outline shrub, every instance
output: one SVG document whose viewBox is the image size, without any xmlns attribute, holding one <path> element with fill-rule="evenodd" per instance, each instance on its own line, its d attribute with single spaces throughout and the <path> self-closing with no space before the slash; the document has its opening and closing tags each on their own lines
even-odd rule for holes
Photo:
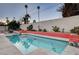
<svg viewBox="0 0 79 59">
<path fill-rule="evenodd" d="M 29 25 L 27 28 L 27 30 L 32 30 L 33 29 L 33 25 Z"/>
<path fill-rule="evenodd" d="M 33 29 L 30 31 L 38 31 L 34 29 Z"/>
<path fill-rule="evenodd" d="M 69 44 L 70 46 L 79 47 L 78 44 L 79 43 L 71 43 Z"/>
<path fill-rule="evenodd" d="M 43 29 L 43 32 L 47 32 L 47 30 L 45 29 Z"/>
<path fill-rule="evenodd" d="M 54 28 L 52 30 L 55 32 L 60 32 L 60 28 L 56 26 L 51 26 Z"/>
<path fill-rule="evenodd" d="M 36 20 L 33 20 L 33 23 L 36 23 Z"/>
<path fill-rule="evenodd" d="M 79 34 L 79 26 L 75 27 L 69 31 L 72 33 Z"/>
<path fill-rule="evenodd" d="M 39 28 L 38 31 L 42 31 L 43 30 Z"/>
<path fill-rule="evenodd" d="M 73 46 L 73 43 L 68 44 L 71 46 Z"/>
</svg>

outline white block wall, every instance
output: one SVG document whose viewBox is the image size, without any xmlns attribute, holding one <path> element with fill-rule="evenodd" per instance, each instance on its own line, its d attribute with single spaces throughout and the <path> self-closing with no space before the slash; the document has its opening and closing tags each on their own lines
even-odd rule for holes
<svg viewBox="0 0 79 59">
<path fill-rule="evenodd" d="M 71 29 L 75 26 L 79 26 L 79 15 L 77 16 L 68 17 L 60 19 L 56 19 L 52 20 L 54 19 L 51 20 L 38 22 L 37 23 L 33 23 L 33 29 L 39 30 L 38 29 L 38 25 L 39 25 L 41 29 L 45 29 L 44 28 L 48 30 L 48 31 L 52 31 L 52 26 L 58 26 L 62 32 L 63 27 L 65 30 L 63 31 L 67 32 L 71 31 L 69 30 Z M 26 24 L 22 25 L 21 24 L 21 29 L 25 29 L 26 31 L 27 27 L 27 26 L 31 25 L 29 24 L 26 25 Z"/>
<path fill-rule="evenodd" d="M 0 31 L 7 31 L 8 29 L 8 27 L 6 26 L 0 26 Z"/>
</svg>

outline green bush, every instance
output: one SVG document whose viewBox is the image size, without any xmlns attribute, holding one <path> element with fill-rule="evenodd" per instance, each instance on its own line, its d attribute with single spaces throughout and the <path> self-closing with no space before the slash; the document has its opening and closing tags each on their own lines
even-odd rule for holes
<svg viewBox="0 0 79 59">
<path fill-rule="evenodd" d="M 47 30 L 45 29 L 43 29 L 43 32 L 47 32 Z"/>
<path fill-rule="evenodd" d="M 55 32 L 60 32 L 60 28 L 56 26 L 51 26 L 54 28 L 52 30 Z"/>
<path fill-rule="evenodd" d="M 75 27 L 69 31 L 72 33 L 79 34 L 79 26 Z"/>
<path fill-rule="evenodd" d="M 43 30 L 39 28 L 38 31 L 42 31 Z"/>
<path fill-rule="evenodd" d="M 73 43 L 69 43 L 70 46 L 73 46 Z"/>
<path fill-rule="evenodd" d="M 79 43 L 71 43 L 69 44 L 70 46 L 79 47 L 78 44 Z"/>
<path fill-rule="evenodd" d="M 7 24 L 8 26 L 8 30 L 19 30 L 20 28 L 20 23 L 15 21 L 14 19 L 13 21 L 12 21 Z"/>
<path fill-rule="evenodd" d="M 33 29 L 33 25 L 29 25 L 27 28 L 27 30 L 32 30 Z"/>
</svg>

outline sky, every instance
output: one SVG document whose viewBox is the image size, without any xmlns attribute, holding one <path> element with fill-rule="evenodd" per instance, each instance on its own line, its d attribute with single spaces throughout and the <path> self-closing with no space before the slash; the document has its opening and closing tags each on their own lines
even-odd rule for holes
<svg viewBox="0 0 79 59">
<path fill-rule="evenodd" d="M 63 4 L 58 3 L 60 4 L 56 3 L 58 4 L 54 3 L 32 3 L 28 4 L 26 3 L 0 3 L 0 17 L 1 21 L 5 20 L 5 17 L 9 17 L 9 20 L 12 20 L 14 16 L 16 19 L 17 20 L 19 20 L 25 15 L 26 11 L 25 7 L 23 7 L 27 4 L 28 6 L 28 13 L 31 17 L 30 21 L 36 20 L 37 22 L 38 20 L 38 13 L 37 6 L 40 6 L 40 21 L 50 20 L 51 19 L 62 18 L 62 13 L 57 11 Z"/>
</svg>

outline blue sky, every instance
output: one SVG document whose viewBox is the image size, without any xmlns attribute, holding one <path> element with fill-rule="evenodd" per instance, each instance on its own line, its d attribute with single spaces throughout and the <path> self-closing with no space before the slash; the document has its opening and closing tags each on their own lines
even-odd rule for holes
<svg viewBox="0 0 79 59">
<path fill-rule="evenodd" d="M 26 5 L 28 5 L 28 13 L 29 13 L 31 17 L 31 21 L 35 19 L 36 20 L 38 21 L 38 17 L 36 16 L 38 16 L 37 11 L 37 6 L 40 6 L 40 19 L 41 21 L 53 19 L 60 18 L 62 18 L 62 13 L 57 11 L 57 8 L 58 10 L 60 6 L 61 8 L 62 4 L 57 4 L 59 3 L 55 4 L 57 3 L 40 3 L 42 4 L 38 3 L 31 3 Z M 26 11 L 24 5 L 26 4 L 24 3 L 8 3 L 10 4 L 6 3 L 2 4 L 4 3 L 0 4 L 0 19 L 5 19 L 5 17 L 9 17 L 9 18 L 11 21 L 13 17 L 17 18 L 15 19 L 18 20 L 22 17 L 24 16 Z"/>
</svg>

